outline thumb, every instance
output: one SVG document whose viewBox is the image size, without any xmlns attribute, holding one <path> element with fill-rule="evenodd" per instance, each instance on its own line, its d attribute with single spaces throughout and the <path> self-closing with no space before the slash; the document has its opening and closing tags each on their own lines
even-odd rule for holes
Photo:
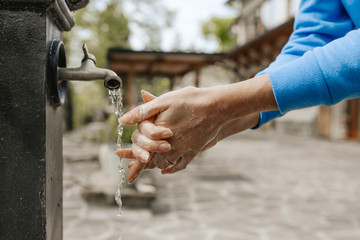
<svg viewBox="0 0 360 240">
<path fill-rule="evenodd" d="M 157 96 L 152 95 L 150 92 L 143 90 L 141 90 L 141 92 L 142 98 L 145 103 L 149 102 L 157 98 L 155 97 Z"/>
<path fill-rule="evenodd" d="M 155 99 L 150 102 L 148 102 L 137 107 L 131 110 L 122 116 L 120 119 L 121 122 L 126 125 L 131 125 L 136 124 L 142 121 L 150 118 L 164 111 L 168 108 L 166 104 L 165 105 L 162 101 L 158 101 L 158 99 Z"/>
</svg>

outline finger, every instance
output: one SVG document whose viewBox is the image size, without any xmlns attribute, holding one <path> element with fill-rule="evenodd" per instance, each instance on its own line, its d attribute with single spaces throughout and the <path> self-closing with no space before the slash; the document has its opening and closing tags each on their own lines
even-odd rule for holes
<svg viewBox="0 0 360 240">
<path fill-rule="evenodd" d="M 195 153 L 187 153 L 182 157 L 177 160 L 176 164 L 167 168 L 162 170 L 161 173 L 164 174 L 169 174 L 177 172 L 181 170 L 184 170 L 193 159 L 196 155 Z"/>
<path fill-rule="evenodd" d="M 134 157 L 132 149 L 128 148 L 126 149 L 120 149 L 116 151 L 116 153 L 119 157 L 131 159 L 135 159 L 135 157 Z"/>
<path fill-rule="evenodd" d="M 146 165 L 138 160 L 135 160 L 134 163 L 130 169 L 128 176 L 128 181 L 129 183 L 133 183 L 136 179 L 141 173 L 143 169 L 145 166 Z"/>
<path fill-rule="evenodd" d="M 162 103 L 161 101 L 156 101 L 159 99 L 156 99 L 152 101 L 141 105 L 131 110 L 122 116 L 120 119 L 121 122 L 126 125 L 131 125 L 136 124 L 144 120 L 152 117 L 166 110 L 167 109 L 167 105 Z"/>
<path fill-rule="evenodd" d="M 155 117 L 154 117 L 139 123 L 138 128 L 140 132 L 141 132 L 148 137 L 154 139 L 164 139 L 172 137 L 173 135 L 172 131 L 169 129 L 164 127 L 160 127 L 153 124 L 155 120 Z M 156 97 L 150 93 L 144 90 L 141 91 L 141 92 L 143 100 L 145 103 L 153 100 L 157 98 Z"/>
<path fill-rule="evenodd" d="M 148 92 L 144 90 L 141 90 L 141 92 L 142 98 L 145 103 L 149 102 L 157 98 L 155 97 L 157 96 L 155 96 Z"/>
<path fill-rule="evenodd" d="M 158 164 L 158 168 L 163 169 L 165 169 L 172 166 L 176 164 L 176 162 L 171 162 L 167 159 L 164 159 L 163 161 Z"/>
<path fill-rule="evenodd" d="M 186 168 L 188 163 L 186 163 L 182 158 L 181 160 L 176 163 L 176 164 L 169 167 L 160 171 L 162 172 L 160 173 L 165 174 L 171 174 L 185 169 Z"/>
<path fill-rule="evenodd" d="M 165 169 L 176 164 L 178 159 L 181 158 L 181 154 L 175 151 L 172 151 L 167 154 L 167 155 L 160 159 L 154 159 L 157 160 L 157 167 L 159 167 L 161 169 Z"/>
<path fill-rule="evenodd" d="M 130 168 L 134 165 L 135 161 L 130 161 L 132 162 L 129 162 L 127 166 L 129 167 L 127 168 Z"/>
<path fill-rule="evenodd" d="M 132 145 L 132 149 L 134 157 L 141 162 L 145 164 L 148 163 L 148 162 L 150 158 L 150 153 L 137 145 L 138 144 L 133 143 Z"/>
<path fill-rule="evenodd" d="M 154 140 L 149 138 L 137 131 L 136 130 L 132 136 L 132 142 L 143 149 L 149 152 L 167 152 L 171 150 L 171 146 L 167 141 L 163 140 Z M 137 156 L 134 152 L 135 157 L 137 157 Z"/>
<path fill-rule="evenodd" d="M 139 123 L 138 126 L 138 130 L 147 137 L 156 140 L 165 139 L 169 138 L 173 136 L 173 132 L 168 128 L 160 126 L 155 125 L 153 119 L 151 120 L 145 120 Z"/>
<path fill-rule="evenodd" d="M 163 161 L 163 159 L 166 159 L 168 155 L 168 153 L 161 153 L 157 152 L 159 153 L 152 153 L 151 159 L 150 159 L 149 163 L 147 163 L 144 169 L 153 169 L 157 166 L 159 162 Z"/>
</svg>

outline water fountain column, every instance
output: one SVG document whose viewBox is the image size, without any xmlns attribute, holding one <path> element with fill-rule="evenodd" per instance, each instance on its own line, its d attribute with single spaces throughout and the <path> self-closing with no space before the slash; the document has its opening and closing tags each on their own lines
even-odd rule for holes
<svg viewBox="0 0 360 240">
<path fill-rule="evenodd" d="M 47 61 L 49 45 L 52 40 L 61 40 L 63 31 L 69 31 L 75 23 L 65 0 L 0 0 L 0 143 L 0 239 L 55 239 L 62 239 L 62 108 L 51 105 L 47 91 Z M 69 4 L 81 1 L 68 0 Z"/>
</svg>

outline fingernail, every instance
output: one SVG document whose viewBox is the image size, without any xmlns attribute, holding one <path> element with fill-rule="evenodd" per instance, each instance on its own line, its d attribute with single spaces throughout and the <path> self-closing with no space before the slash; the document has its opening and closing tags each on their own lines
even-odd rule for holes
<svg viewBox="0 0 360 240">
<path fill-rule="evenodd" d="M 151 93 L 145 90 L 141 90 L 141 93 L 144 94 L 145 93 L 153 96 Z"/>
<path fill-rule="evenodd" d="M 129 178 L 128 179 L 128 183 L 131 184 L 135 181 L 135 178 L 133 177 Z"/>
<path fill-rule="evenodd" d="M 140 161 L 143 163 L 147 163 L 150 156 L 151 155 L 147 152 L 143 152 L 138 156 L 140 157 Z"/>
<path fill-rule="evenodd" d="M 128 181 L 130 184 L 134 182 L 139 175 L 141 173 L 137 173 L 137 174 L 128 179 Z"/>
<path fill-rule="evenodd" d="M 125 124 L 129 122 L 132 118 L 131 114 L 129 113 L 128 113 L 124 115 L 120 118 L 121 123 L 124 123 Z"/>
<path fill-rule="evenodd" d="M 172 137 L 173 135 L 173 133 L 169 128 L 168 131 L 162 133 L 161 136 L 161 137 L 165 139 L 168 138 Z"/>
<path fill-rule="evenodd" d="M 171 147 L 172 146 L 168 143 L 161 143 L 159 147 L 160 150 L 163 151 L 170 151 Z"/>
</svg>

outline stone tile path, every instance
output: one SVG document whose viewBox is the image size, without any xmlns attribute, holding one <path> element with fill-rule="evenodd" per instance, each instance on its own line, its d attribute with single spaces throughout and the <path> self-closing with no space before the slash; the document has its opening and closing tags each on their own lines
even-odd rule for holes
<svg viewBox="0 0 360 240">
<path fill-rule="evenodd" d="M 101 206 L 85 202 L 81 196 L 81 190 L 86 184 L 86 177 L 98 167 L 96 162 L 84 161 L 65 163 L 64 176 L 64 240 L 119 240 L 193 240 L 242 240 L 360 240 L 360 142 L 333 142 L 325 140 L 294 136 L 276 135 L 271 132 L 250 131 L 227 139 L 195 160 L 185 171 L 172 175 L 162 176 L 156 171 L 157 198 L 151 209 L 124 209 L 122 217 L 116 217 L 116 206 Z"/>
</svg>

